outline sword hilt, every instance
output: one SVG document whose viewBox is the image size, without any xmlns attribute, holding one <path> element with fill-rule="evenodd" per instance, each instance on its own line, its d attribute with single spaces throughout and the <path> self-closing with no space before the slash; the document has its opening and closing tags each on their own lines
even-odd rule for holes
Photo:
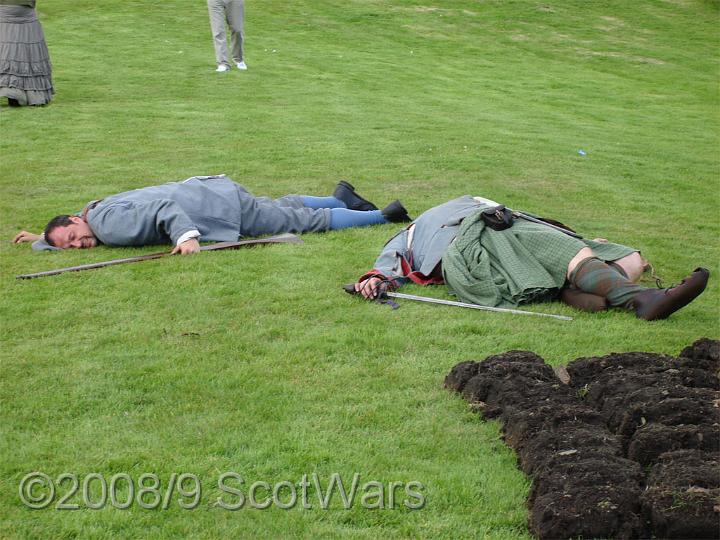
<svg viewBox="0 0 720 540">
<path fill-rule="evenodd" d="M 388 297 L 387 293 L 389 289 L 389 285 L 390 285 L 389 281 L 384 280 L 378 285 L 377 292 L 377 299 L 380 300 L 386 300 Z"/>
<path fill-rule="evenodd" d="M 399 308 L 399 305 L 395 302 L 389 299 L 387 292 L 389 287 L 389 283 L 386 279 L 378 285 L 378 292 L 377 297 L 372 300 L 378 303 L 386 304 L 395 309 Z M 343 286 L 343 290 L 347 293 L 353 295 L 358 295 L 361 293 L 355 289 L 355 283 Z"/>
<path fill-rule="evenodd" d="M 343 290 L 347 293 L 352 295 L 356 295 L 360 293 L 359 292 L 355 290 L 355 285 L 356 284 L 352 283 L 343 286 Z"/>
<path fill-rule="evenodd" d="M 377 299 L 383 299 L 387 298 L 388 285 L 388 281 L 382 281 L 378 286 L 378 290 Z M 343 290 L 347 293 L 353 295 L 358 295 L 361 293 L 355 289 L 355 283 L 343 285 Z"/>
</svg>

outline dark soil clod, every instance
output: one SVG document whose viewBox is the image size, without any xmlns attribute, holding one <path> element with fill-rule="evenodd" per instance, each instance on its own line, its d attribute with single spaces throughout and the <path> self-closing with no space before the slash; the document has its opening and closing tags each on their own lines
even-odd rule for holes
<svg viewBox="0 0 720 540">
<path fill-rule="evenodd" d="M 642 507 L 645 518 L 651 522 L 656 536 L 664 538 L 717 538 L 720 525 L 717 505 L 720 504 L 720 466 L 717 453 L 711 454 L 695 450 L 684 450 L 663 454 L 650 472 L 647 482 L 647 488 L 642 497 Z"/>
<path fill-rule="evenodd" d="M 562 382 L 542 358 L 531 352 L 517 351 L 491 356 L 482 362 L 463 362 L 454 367 L 445 379 L 445 387 L 461 393 L 486 418 L 500 418 L 505 442 L 516 450 L 520 468 L 534 478 L 529 498 L 531 532 L 540 538 L 720 538 L 720 522 L 720 341 L 703 338 L 682 350 L 679 358 L 651 353 L 634 352 L 574 360 L 562 371 Z"/>
</svg>

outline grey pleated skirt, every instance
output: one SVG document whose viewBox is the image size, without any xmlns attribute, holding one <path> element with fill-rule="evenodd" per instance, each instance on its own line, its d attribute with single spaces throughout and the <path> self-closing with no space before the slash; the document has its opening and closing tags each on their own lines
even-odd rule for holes
<svg viewBox="0 0 720 540">
<path fill-rule="evenodd" d="M 35 9 L 26 6 L 0 5 L 0 95 L 15 100 L 21 105 L 43 105 L 50 102 L 54 93 L 51 64 L 42 26 L 38 20 Z"/>
</svg>

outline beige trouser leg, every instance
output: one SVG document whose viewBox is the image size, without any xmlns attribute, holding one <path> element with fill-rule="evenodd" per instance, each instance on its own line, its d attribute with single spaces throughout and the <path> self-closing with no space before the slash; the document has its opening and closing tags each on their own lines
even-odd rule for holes
<svg viewBox="0 0 720 540">
<path fill-rule="evenodd" d="M 207 0 L 211 29 L 212 33 L 217 65 L 224 64 L 229 66 L 229 58 L 225 28 L 225 2 L 222 0 Z"/>
<path fill-rule="evenodd" d="M 228 25 L 231 32 L 231 50 L 233 60 L 237 63 L 242 62 L 244 58 L 243 48 L 244 38 L 244 0 L 226 0 L 225 7 L 225 13 Z"/>
<path fill-rule="evenodd" d="M 235 62 L 243 62 L 244 22 L 244 0 L 207 0 L 217 64 L 223 64 L 230 66 L 225 27 L 226 21 L 230 29 L 232 57 Z"/>
</svg>

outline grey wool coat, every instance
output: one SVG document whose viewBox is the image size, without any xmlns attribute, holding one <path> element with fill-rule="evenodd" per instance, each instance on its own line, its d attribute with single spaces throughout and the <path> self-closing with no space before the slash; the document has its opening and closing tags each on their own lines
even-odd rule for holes
<svg viewBox="0 0 720 540">
<path fill-rule="evenodd" d="M 360 280 L 376 275 L 381 275 L 394 280 L 398 286 L 410 280 L 423 284 L 432 283 L 428 279 L 433 270 L 441 260 L 444 254 L 457 235 L 460 225 L 465 217 L 483 208 L 498 205 L 493 201 L 466 195 L 429 209 L 419 216 L 410 226 L 403 230 L 388 241 L 376 261 L 373 270 L 362 276 Z"/>
<path fill-rule="evenodd" d="M 100 243 L 111 246 L 138 246 L 174 243 L 186 232 L 198 230 L 202 241 L 234 241 L 241 237 L 286 232 L 323 231 L 329 229 L 330 213 L 329 209 L 312 209 L 304 207 L 301 196 L 291 195 L 274 200 L 266 197 L 256 197 L 226 176 L 194 176 L 182 182 L 172 182 L 125 192 L 92 202 L 81 213 Z M 52 249 L 43 239 L 33 243 L 33 250 Z"/>
</svg>

